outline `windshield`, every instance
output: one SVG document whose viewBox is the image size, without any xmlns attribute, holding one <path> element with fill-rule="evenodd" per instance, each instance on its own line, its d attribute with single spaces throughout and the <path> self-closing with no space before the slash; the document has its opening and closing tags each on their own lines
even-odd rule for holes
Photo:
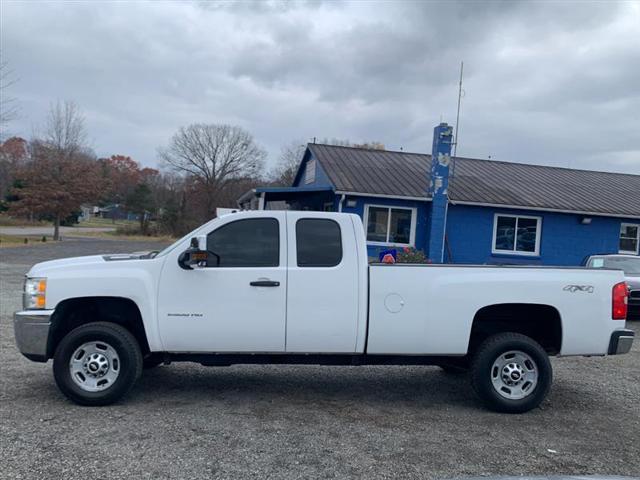
<svg viewBox="0 0 640 480">
<path fill-rule="evenodd" d="M 588 266 L 594 268 L 606 268 L 623 270 L 626 275 L 640 275 L 640 257 L 620 257 L 612 256 L 610 257 L 594 257 L 590 259 Z"/>
</svg>

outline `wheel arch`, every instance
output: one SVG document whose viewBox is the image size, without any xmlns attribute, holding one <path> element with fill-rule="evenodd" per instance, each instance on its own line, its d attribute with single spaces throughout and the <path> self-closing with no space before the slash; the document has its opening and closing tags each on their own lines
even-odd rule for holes
<svg viewBox="0 0 640 480">
<path fill-rule="evenodd" d="M 562 319 L 559 311 L 552 305 L 532 303 L 502 303 L 489 305 L 479 309 L 474 316 L 469 339 L 468 351 L 472 352 L 488 337 L 495 334 L 505 332 L 513 332 L 525 335 L 533 339 L 541 345 L 549 355 L 557 355 L 561 352 L 563 335 L 562 326 Z"/>
<path fill-rule="evenodd" d="M 58 345 L 64 336 L 73 329 L 85 324 L 99 321 L 115 323 L 127 329 L 135 337 L 144 356 L 150 352 L 150 347 L 140 308 L 131 298 L 112 296 L 92 296 L 66 299 L 60 302 L 56 307 L 51 320 L 51 327 L 47 344 L 47 357 L 52 358 Z"/>
</svg>

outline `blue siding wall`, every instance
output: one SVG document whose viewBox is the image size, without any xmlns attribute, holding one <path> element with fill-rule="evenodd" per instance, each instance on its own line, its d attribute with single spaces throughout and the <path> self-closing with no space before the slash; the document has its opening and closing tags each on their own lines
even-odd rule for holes
<svg viewBox="0 0 640 480">
<path fill-rule="evenodd" d="M 499 264 L 510 263 L 557 265 L 580 265 L 586 256 L 595 253 L 618 253 L 620 224 L 626 220 L 607 217 L 591 216 L 592 224 L 584 225 L 579 222 L 583 215 L 503 209 L 469 206 L 449 205 L 447 228 L 448 246 L 451 252 L 451 262 L 456 263 Z M 540 256 L 536 257 L 502 254 L 492 254 L 493 225 L 495 213 L 537 216 L 542 217 L 541 231 Z M 450 260 L 447 252 L 446 259 Z"/>
<path fill-rule="evenodd" d="M 358 214 L 363 220 L 366 232 L 366 219 L 363 218 L 365 205 L 368 204 L 373 205 L 393 207 L 416 208 L 416 212 L 417 216 L 416 221 L 415 246 L 418 250 L 426 251 L 427 241 L 427 231 L 428 217 L 431 206 L 430 202 L 411 201 L 372 197 L 347 197 L 343 204 L 342 212 Z M 368 244 L 367 248 L 369 257 L 377 258 L 379 252 L 393 247 L 387 247 Z M 347 207 L 347 200 L 356 201 L 356 207 Z M 338 211 L 338 203 L 341 196 L 336 196 L 335 211 Z"/>
</svg>

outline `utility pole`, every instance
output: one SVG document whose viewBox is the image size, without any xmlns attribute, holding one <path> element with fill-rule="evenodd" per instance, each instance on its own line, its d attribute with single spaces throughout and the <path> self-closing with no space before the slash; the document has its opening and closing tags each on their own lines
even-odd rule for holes
<svg viewBox="0 0 640 480">
<path fill-rule="evenodd" d="M 455 157 L 457 153 L 458 137 L 459 123 L 461 103 L 461 99 L 463 95 L 462 82 L 463 84 L 463 67 L 464 63 L 461 60 L 460 76 L 459 81 L 459 90 L 457 106 L 457 111 L 455 128 L 453 150 L 453 157 Z"/>
</svg>

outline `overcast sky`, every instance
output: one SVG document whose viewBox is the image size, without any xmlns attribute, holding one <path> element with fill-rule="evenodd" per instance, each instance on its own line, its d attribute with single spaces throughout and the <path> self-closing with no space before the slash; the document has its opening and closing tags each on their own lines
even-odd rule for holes
<svg viewBox="0 0 640 480">
<path fill-rule="evenodd" d="M 640 174 L 640 2 L 458 2 L 342 2 L 326 1 L 288 2 L 16 2 L 1 0 L 1 53 L 18 80 L 8 93 L 18 100 L 21 116 L 9 126 L 10 133 L 28 137 L 43 120 L 52 100 L 75 100 L 85 113 L 92 146 L 99 156 L 125 153 L 149 167 L 157 164 L 156 148 L 166 144 L 178 127 L 194 122 L 237 124 L 251 131 L 274 163 L 281 146 L 295 139 L 329 138 L 383 142 L 388 149 L 429 153 L 433 128 L 441 119 L 454 125 L 460 61 L 466 62 L 458 154 L 464 156 Z"/>
</svg>

